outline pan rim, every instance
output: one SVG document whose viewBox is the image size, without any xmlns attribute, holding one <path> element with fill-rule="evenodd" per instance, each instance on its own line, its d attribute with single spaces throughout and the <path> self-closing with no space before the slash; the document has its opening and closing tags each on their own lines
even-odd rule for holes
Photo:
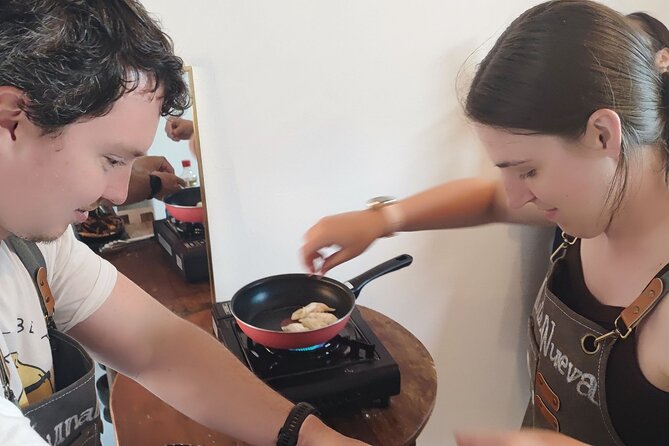
<svg viewBox="0 0 669 446">
<path fill-rule="evenodd" d="M 356 300 L 351 291 L 345 284 L 334 279 L 316 274 L 298 273 L 283 274 L 270 276 L 258 279 L 246 285 L 237 291 L 233 296 L 230 302 L 230 307 L 231 313 L 235 319 L 250 328 L 261 332 L 270 333 L 276 333 L 284 335 L 302 335 L 306 333 L 315 333 L 321 330 L 325 330 L 339 323 L 344 319 L 350 316 L 354 310 L 356 305 Z M 240 294 L 247 291 L 253 287 L 261 285 L 270 280 L 281 278 L 282 279 L 291 279 L 296 277 L 305 278 L 312 278 L 316 280 L 322 280 L 340 288 L 352 297 L 353 304 L 346 314 L 338 319 L 330 325 L 321 328 L 308 330 L 303 332 L 287 332 L 280 330 L 272 330 L 255 326 L 246 321 L 238 315 L 235 309 L 235 302 Z"/>
<path fill-rule="evenodd" d="M 168 206 L 174 208 L 187 209 L 185 210 L 196 209 L 203 209 L 204 206 L 197 206 L 179 205 L 165 203 L 166 208 Z"/>
<path fill-rule="evenodd" d="M 312 329 L 300 332 L 287 332 L 280 330 L 273 330 L 261 328 L 250 324 L 246 322 L 241 319 L 237 318 L 237 322 L 240 323 L 240 322 L 246 326 L 254 330 L 262 332 L 276 334 L 280 334 L 288 336 L 297 336 L 307 334 L 315 333 L 319 331 L 325 330 L 341 322 L 346 318 L 350 317 L 353 310 L 353 308 L 344 316 L 343 316 L 333 323 L 321 328 L 316 329 Z"/>
<path fill-rule="evenodd" d="M 186 191 L 197 190 L 199 191 L 201 196 L 202 191 L 200 186 L 191 186 L 182 188 L 181 189 L 170 194 L 163 199 L 163 203 L 167 206 L 168 205 L 177 208 L 191 209 L 194 208 L 204 208 L 204 202 L 202 206 L 188 205 L 184 205 L 170 204 L 169 202 L 174 196 L 178 194 L 182 194 Z"/>
</svg>

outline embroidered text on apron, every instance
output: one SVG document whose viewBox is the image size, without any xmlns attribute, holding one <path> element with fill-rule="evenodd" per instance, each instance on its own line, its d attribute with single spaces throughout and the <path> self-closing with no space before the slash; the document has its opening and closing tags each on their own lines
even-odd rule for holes
<svg viewBox="0 0 669 446">
<path fill-rule="evenodd" d="M 95 389 L 94 364 L 91 358 L 75 340 L 65 334 L 58 331 L 53 320 L 54 300 L 47 281 L 45 262 L 41 253 L 35 244 L 10 236 L 6 241 L 15 251 L 29 272 L 39 294 L 40 302 L 45 318 L 52 352 L 55 383 L 55 392 L 47 398 L 22 408 L 24 415 L 30 419 L 32 428 L 52 446 L 100 446 L 101 423 Z M 0 359 L 0 380 L 6 398 L 18 405 L 16 398 L 9 385 L 9 373 L 4 362 Z"/>
<path fill-rule="evenodd" d="M 611 349 L 616 342 L 624 342 L 641 320 L 651 312 L 669 289 L 669 273 L 652 280 L 637 299 L 621 313 L 615 322 L 615 329 L 610 331 L 574 312 L 550 291 L 550 285 L 557 265 L 564 257 L 566 250 L 574 241 L 565 237 L 565 241 L 552 256 L 550 266 L 532 310 L 529 325 L 528 365 L 530 370 L 532 396 L 522 426 L 551 429 L 595 446 L 625 446 L 613 428 L 607 405 L 606 390 L 606 368 Z"/>
</svg>

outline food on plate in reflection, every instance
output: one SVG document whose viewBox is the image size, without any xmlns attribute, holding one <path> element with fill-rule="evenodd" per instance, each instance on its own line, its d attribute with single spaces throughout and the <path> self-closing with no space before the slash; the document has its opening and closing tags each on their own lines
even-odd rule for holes
<svg viewBox="0 0 669 446">
<path fill-rule="evenodd" d="M 301 319 L 312 313 L 322 313 L 335 311 L 335 309 L 329 307 L 325 304 L 320 302 L 312 302 L 307 305 L 299 309 L 292 313 L 291 319 L 296 321 Z"/>
<path fill-rule="evenodd" d="M 281 327 L 284 332 L 301 332 L 323 328 L 336 322 L 338 319 L 334 314 L 328 313 L 336 310 L 323 303 L 317 302 L 311 302 L 308 305 L 297 310 L 291 315 L 291 320 L 300 322 L 291 323 Z"/>
<path fill-rule="evenodd" d="M 330 313 L 311 313 L 304 318 L 300 319 L 300 323 L 308 329 L 313 330 L 323 328 L 327 326 L 332 324 L 337 321 L 337 317 Z"/>
<path fill-rule="evenodd" d="M 292 323 L 282 327 L 282 330 L 286 332 L 301 332 L 308 331 L 310 330 L 301 323 Z"/>
<path fill-rule="evenodd" d="M 119 217 L 113 214 L 105 215 L 99 215 L 95 212 L 91 212 L 87 220 L 82 223 L 76 225 L 76 231 L 81 237 L 92 238 L 100 238 L 118 234 L 123 230 L 123 220 Z"/>
</svg>

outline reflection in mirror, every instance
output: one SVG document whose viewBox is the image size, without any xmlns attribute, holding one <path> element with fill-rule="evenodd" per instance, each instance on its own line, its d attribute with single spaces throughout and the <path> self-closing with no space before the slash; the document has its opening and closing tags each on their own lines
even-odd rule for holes
<svg viewBox="0 0 669 446">
<path fill-rule="evenodd" d="M 75 227 L 79 238 L 114 265 L 117 269 L 174 312 L 183 316 L 208 308 L 213 300 L 209 283 L 208 246 L 205 232 L 206 214 L 204 195 L 201 191 L 201 174 L 192 71 L 188 66 L 184 74 L 191 91 L 193 106 L 180 118 L 161 118 L 155 138 L 146 156 L 137 159 L 133 165 L 127 203 L 115 207 L 108 203 L 91 212 L 88 221 Z"/>
<path fill-rule="evenodd" d="M 97 240 L 88 240 L 89 245 L 111 261 L 122 272 L 159 300 L 179 314 L 188 314 L 202 306 L 183 308 L 175 302 L 167 301 L 175 292 L 175 286 L 183 290 L 184 295 L 199 290 L 209 292 L 209 273 L 207 244 L 205 231 L 206 213 L 203 194 L 201 190 L 199 143 L 197 139 L 197 123 L 194 105 L 181 117 L 161 118 L 155 138 L 146 156 L 135 161 L 130 182 L 128 201 L 111 212 L 115 233 Z M 184 73 L 193 97 L 192 69 L 188 66 Z M 169 290 L 152 283 L 148 288 L 142 285 L 153 281 L 169 284 Z M 212 296 L 208 293 L 203 304 L 212 302 Z"/>
<path fill-rule="evenodd" d="M 152 254 L 147 262 L 128 272 L 129 277 L 140 285 L 147 269 L 154 269 L 157 264 L 170 267 L 187 284 L 208 282 L 209 274 L 207 245 L 205 231 L 205 210 L 200 178 L 199 143 L 197 139 L 197 124 L 193 105 L 182 117 L 161 118 L 155 138 L 146 156 L 137 159 L 133 165 L 127 202 L 122 205 L 113 207 L 110 203 L 104 204 L 90 214 L 90 219 L 76 228 L 80 238 L 92 248 L 115 264 L 127 257 L 141 257 L 142 250 L 160 247 L 166 262 L 161 262 Z M 192 70 L 188 66 L 184 75 L 193 95 Z M 116 266 L 123 270 L 123 264 Z"/>
</svg>

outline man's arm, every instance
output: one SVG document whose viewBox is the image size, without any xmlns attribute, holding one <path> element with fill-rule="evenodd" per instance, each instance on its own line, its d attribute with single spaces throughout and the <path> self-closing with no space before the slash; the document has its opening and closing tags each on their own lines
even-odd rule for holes
<svg viewBox="0 0 669 446">
<path fill-rule="evenodd" d="M 119 272 L 116 285 L 104 304 L 88 318 L 71 329 L 68 333 L 78 340 L 101 362 L 134 379 L 160 398 L 178 410 L 202 424 L 254 445 L 275 445 L 279 431 L 293 404 L 273 391 L 255 376 L 215 338 L 173 314 Z M 316 418 L 311 415 L 301 428 L 299 445 L 362 445 L 362 443 L 351 441 L 329 429 Z"/>
</svg>

